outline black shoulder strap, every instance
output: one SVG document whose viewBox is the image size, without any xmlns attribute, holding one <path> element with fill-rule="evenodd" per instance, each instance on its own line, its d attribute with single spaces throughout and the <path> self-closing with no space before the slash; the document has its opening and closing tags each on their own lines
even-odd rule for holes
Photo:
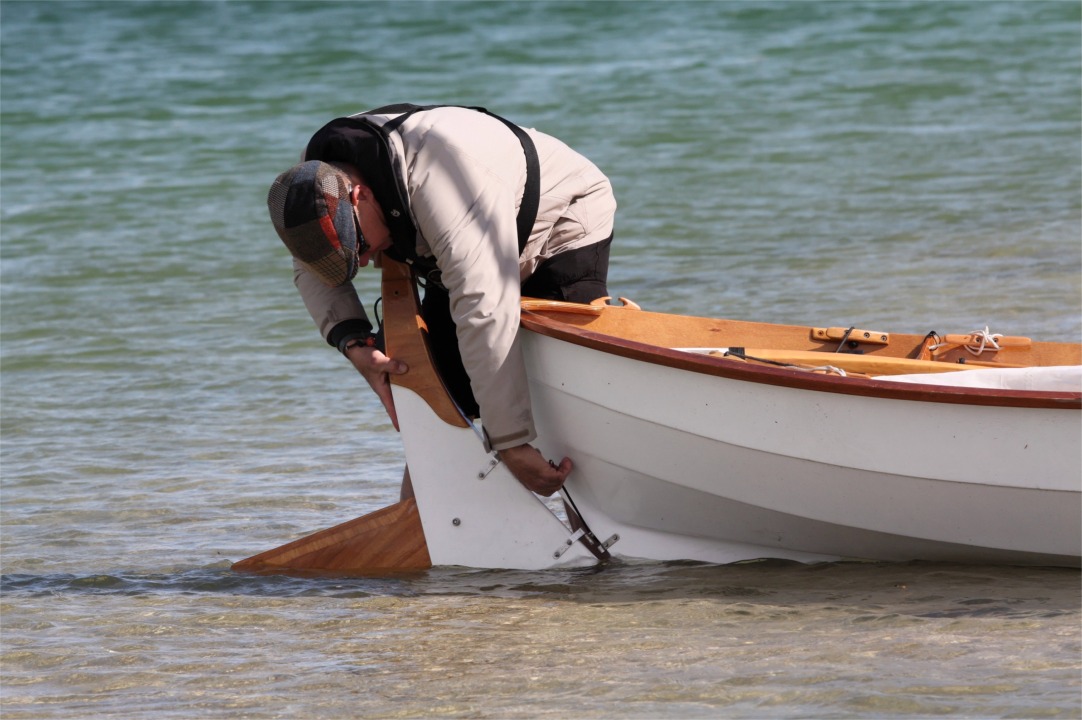
<svg viewBox="0 0 1082 720">
<path fill-rule="evenodd" d="M 451 106 L 444 105 L 420 106 L 409 104 L 398 104 L 385 106 L 363 114 L 390 114 L 401 113 L 395 118 L 382 125 L 381 129 L 386 133 L 393 132 L 410 116 L 417 112 L 443 107 L 463 107 L 483 113 L 500 121 L 514 133 L 521 145 L 526 159 L 527 175 L 522 199 L 516 220 L 519 255 L 523 252 L 528 241 L 539 209 L 540 193 L 540 171 L 539 160 L 534 143 L 527 133 L 519 126 L 481 107 Z"/>
</svg>

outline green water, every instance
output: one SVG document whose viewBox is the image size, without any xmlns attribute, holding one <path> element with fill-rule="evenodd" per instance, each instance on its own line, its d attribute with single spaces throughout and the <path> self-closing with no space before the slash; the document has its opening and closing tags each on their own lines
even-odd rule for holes
<svg viewBox="0 0 1082 720">
<path fill-rule="evenodd" d="M 478 105 L 560 137 L 591 158 L 611 177 L 620 203 L 609 288 L 649 309 L 798 324 L 854 325 L 892 331 L 991 331 L 1051 340 L 1082 341 L 1082 7 L 1077 2 L 454 3 L 4 2 L 0 12 L 0 533 L 3 571 L 0 708 L 7 717 L 847 717 L 1078 717 L 1082 644 L 1078 572 L 913 566 L 621 567 L 601 573 L 476 573 L 446 570 L 394 581 L 253 579 L 228 573 L 229 563 L 298 535 L 381 507 L 396 498 L 402 458 L 399 440 L 366 387 L 320 339 L 292 286 L 288 258 L 266 219 L 265 190 L 320 125 L 334 116 L 400 101 Z M 370 302 L 379 282 L 371 272 L 358 283 Z"/>
</svg>

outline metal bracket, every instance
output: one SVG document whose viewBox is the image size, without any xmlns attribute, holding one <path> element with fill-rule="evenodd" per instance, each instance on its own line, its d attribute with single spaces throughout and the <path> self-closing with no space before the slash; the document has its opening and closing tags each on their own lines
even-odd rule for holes
<svg viewBox="0 0 1082 720">
<path fill-rule="evenodd" d="M 499 457 L 491 456 L 487 464 L 478 471 L 477 476 L 478 480 L 484 480 L 500 463 Z"/>
<path fill-rule="evenodd" d="M 580 528 L 567 538 L 565 542 L 565 545 L 559 548 L 553 553 L 553 557 L 556 559 L 560 558 L 574 543 L 585 534 L 584 530 Z"/>
<path fill-rule="evenodd" d="M 561 557 L 576 541 L 585 536 L 586 532 L 584 529 L 580 528 L 567 538 L 565 545 L 556 550 L 552 556 L 557 559 Z M 619 540 L 619 534 L 614 534 L 599 545 L 603 550 L 607 550 Z"/>
</svg>

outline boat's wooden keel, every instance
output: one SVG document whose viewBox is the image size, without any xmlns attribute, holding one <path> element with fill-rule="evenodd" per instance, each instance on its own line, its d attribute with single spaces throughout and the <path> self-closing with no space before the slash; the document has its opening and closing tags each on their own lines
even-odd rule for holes
<svg viewBox="0 0 1082 720">
<path fill-rule="evenodd" d="M 244 572 L 271 572 L 369 574 L 427 569 L 432 566 L 416 503 L 413 499 L 407 499 L 372 513 L 310 535 L 235 563 L 231 569 Z"/>
</svg>

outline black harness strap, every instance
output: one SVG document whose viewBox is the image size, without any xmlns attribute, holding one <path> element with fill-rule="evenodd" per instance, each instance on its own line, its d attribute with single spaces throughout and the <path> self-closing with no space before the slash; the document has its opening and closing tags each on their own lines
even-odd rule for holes
<svg viewBox="0 0 1082 720">
<path fill-rule="evenodd" d="M 395 131 L 409 117 L 418 112 L 445 107 L 460 107 L 483 113 L 500 121 L 516 136 L 522 147 L 525 156 L 527 173 L 522 200 L 516 220 L 519 255 L 523 252 L 528 241 L 539 209 L 540 193 L 540 171 L 539 160 L 534 143 L 527 133 L 516 124 L 481 107 L 475 107 L 444 105 L 420 106 L 409 104 L 398 104 L 381 107 L 363 114 L 388 114 L 401 113 L 395 118 L 380 126 L 381 131 L 386 134 Z"/>
</svg>

